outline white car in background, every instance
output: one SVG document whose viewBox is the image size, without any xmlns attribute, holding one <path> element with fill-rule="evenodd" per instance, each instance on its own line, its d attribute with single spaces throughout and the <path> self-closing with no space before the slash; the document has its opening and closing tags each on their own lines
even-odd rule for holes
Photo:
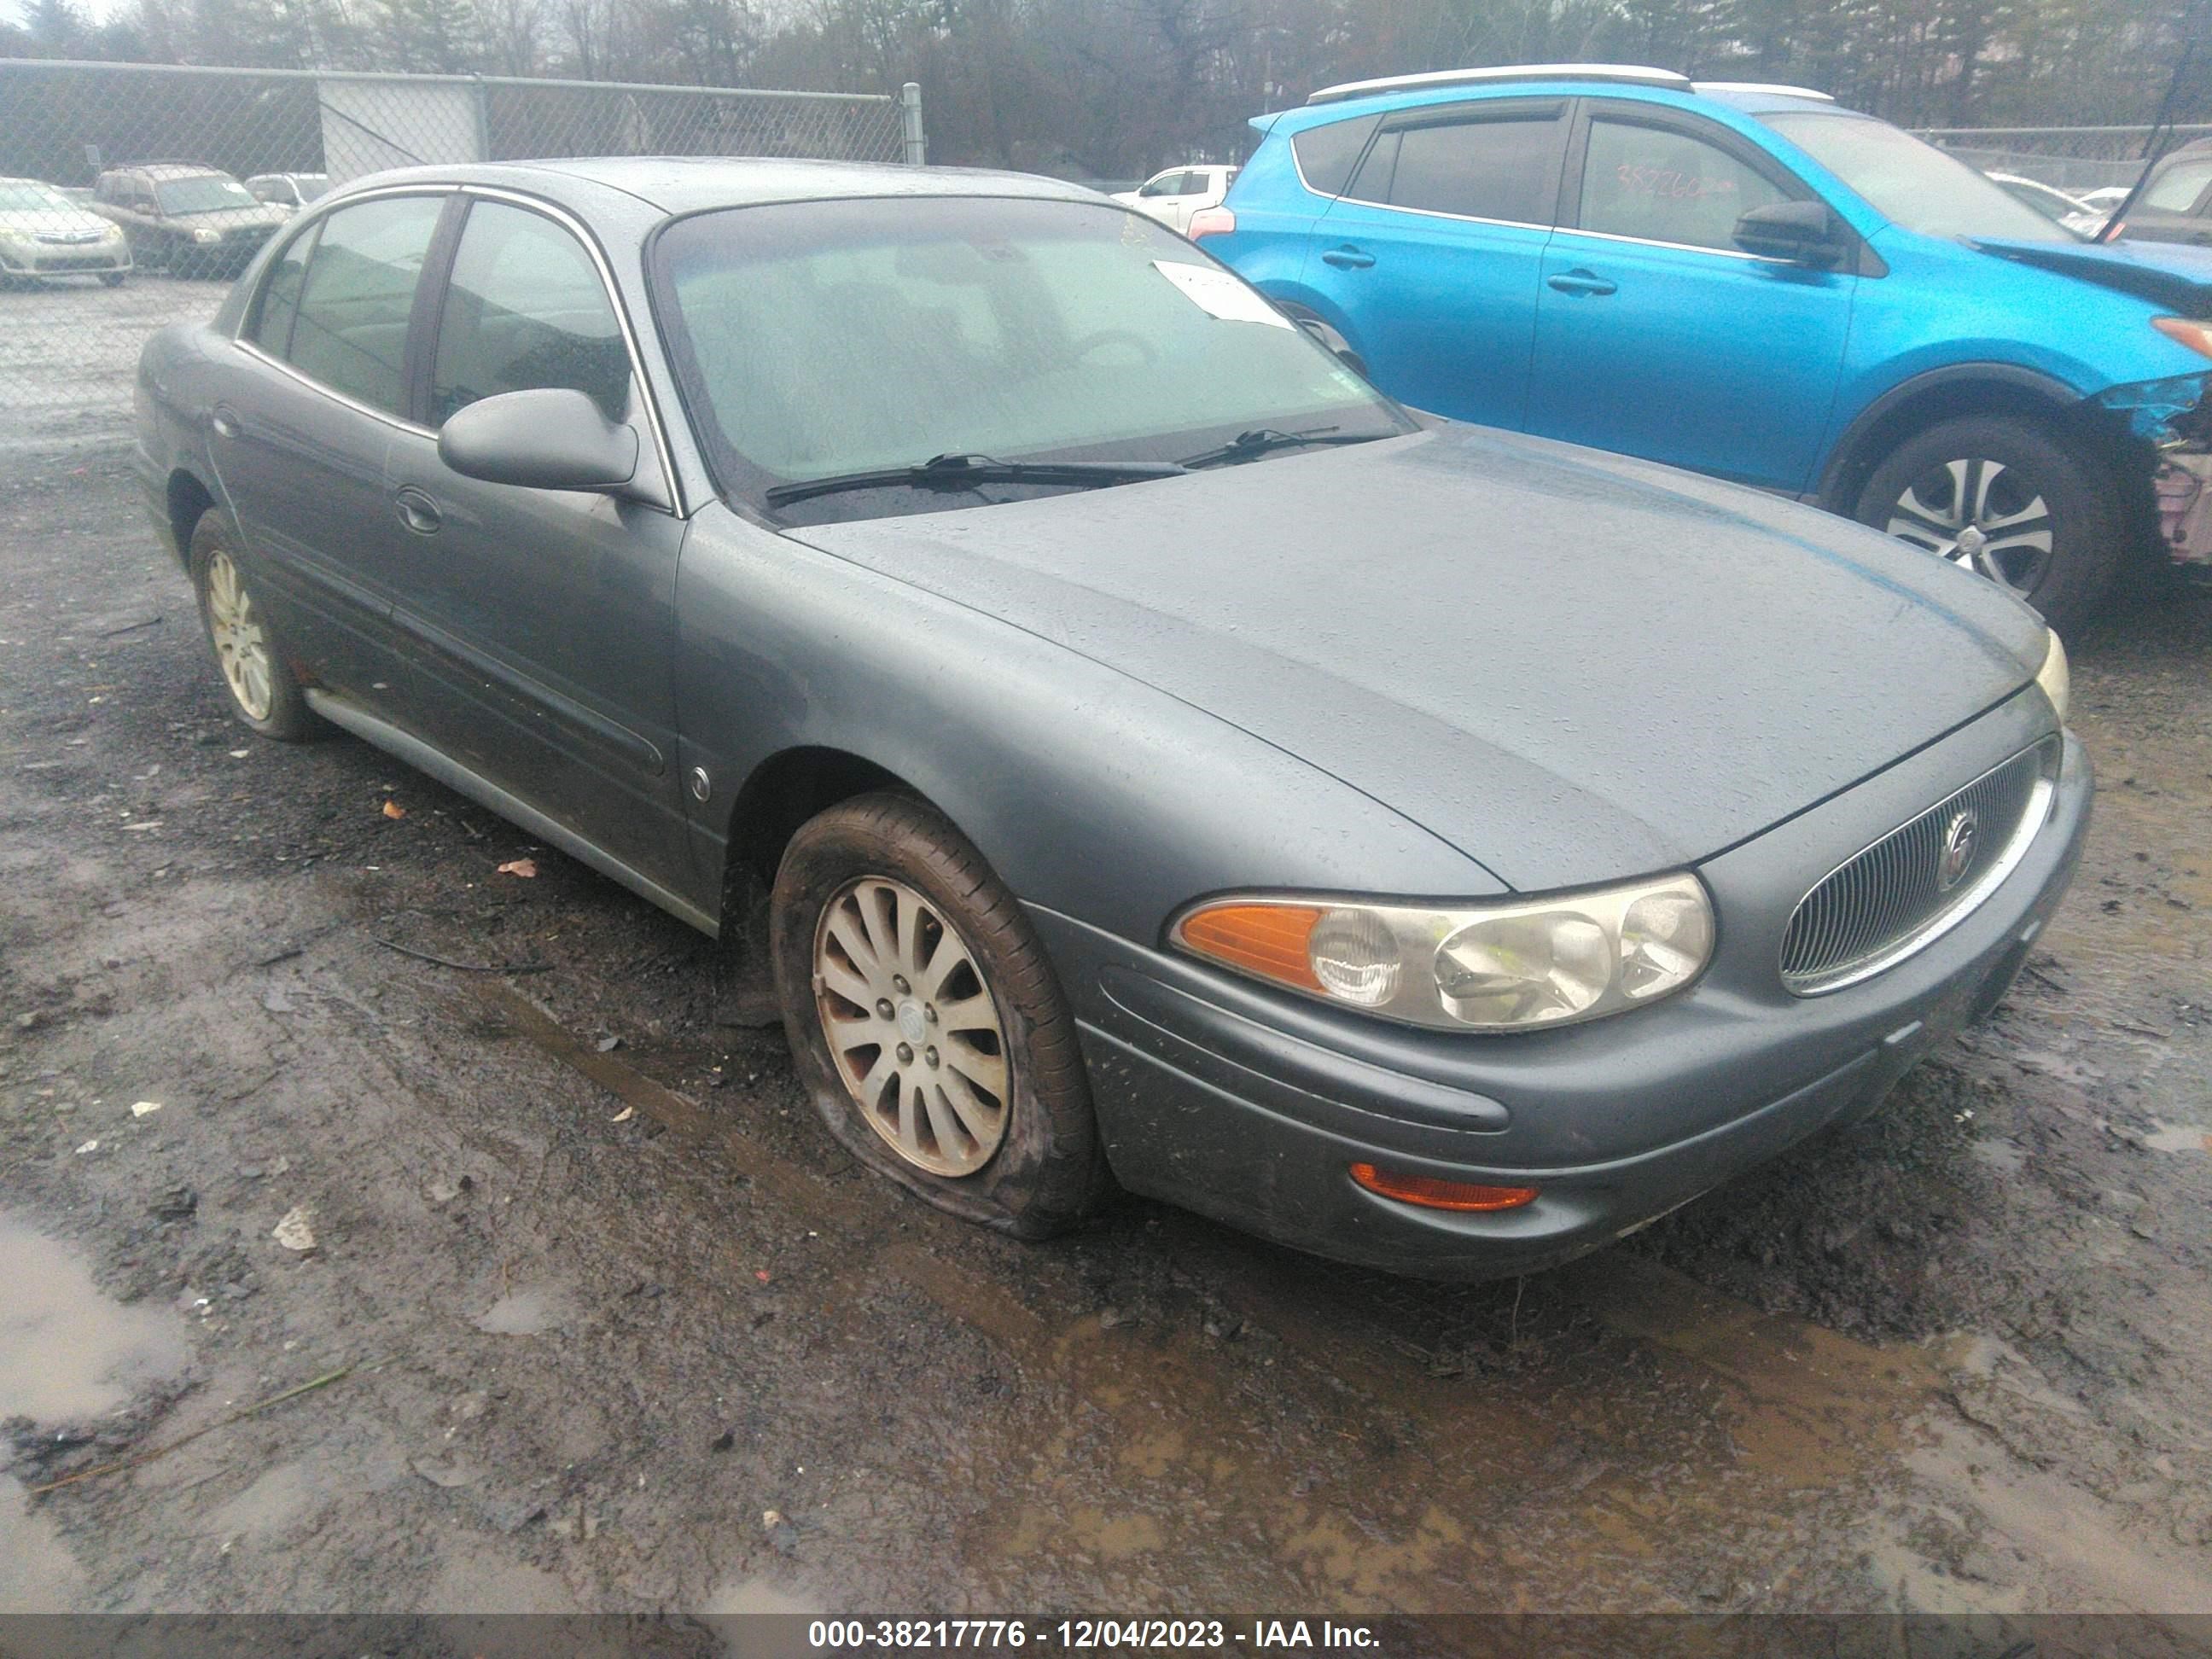
<svg viewBox="0 0 2212 1659">
<path fill-rule="evenodd" d="M 121 286 L 132 269 L 131 252 L 122 228 L 70 200 L 52 185 L 30 179 L 0 178 L 0 282 L 34 283 L 63 275 L 95 275 L 108 286 Z"/>
<path fill-rule="evenodd" d="M 2094 235 L 2109 216 L 2110 209 L 2100 210 L 2086 199 L 2031 178 L 2003 172 L 1991 171 L 1986 175 L 2018 200 L 2046 218 L 2082 235 Z"/>
<path fill-rule="evenodd" d="M 1181 234 L 1188 231 L 1194 212 L 1221 204 L 1239 168 L 1221 164 L 1189 164 L 1161 171 L 1133 191 L 1115 193 L 1113 199 L 1134 206 Z"/>
</svg>

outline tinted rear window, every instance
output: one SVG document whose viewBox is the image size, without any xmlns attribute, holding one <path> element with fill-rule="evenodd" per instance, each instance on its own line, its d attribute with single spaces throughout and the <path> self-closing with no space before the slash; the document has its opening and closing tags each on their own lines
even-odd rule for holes
<svg viewBox="0 0 2212 1659">
<path fill-rule="evenodd" d="M 1308 129 L 1293 136 L 1291 142 L 1299 170 L 1309 188 L 1322 194 L 1334 196 L 1342 193 L 1381 117 L 1373 115 Z"/>
</svg>

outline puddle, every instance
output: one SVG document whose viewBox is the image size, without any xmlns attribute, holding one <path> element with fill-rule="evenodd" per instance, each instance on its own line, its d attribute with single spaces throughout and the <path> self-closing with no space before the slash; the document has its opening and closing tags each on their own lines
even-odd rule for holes
<svg viewBox="0 0 2212 1659">
<path fill-rule="evenodd" d="M 99 1291 L 81 1258 L 70 1249 L 34 1231 L 17 1218 L 0 1212 L 0 1281 L 9 1285 L 9 1295 L 0 1312 L 0 1419 L 21 1414 L 40 1423 L 80 1420 L 114 1411 L 146 1382 L 180 1370 L 188 1357 L 185 1336 L 166 1310 L 118 1305 Z"/>
<path fill-rule="evenodd" d="M 560 1291 L 547 1287 L 525 1287 L 501 1297 L 473 1322 L 477 1328 L 489 1334 L 529 1336 L 559 1328 L 574 1316 L 574 1306 Z"/>
</svg>

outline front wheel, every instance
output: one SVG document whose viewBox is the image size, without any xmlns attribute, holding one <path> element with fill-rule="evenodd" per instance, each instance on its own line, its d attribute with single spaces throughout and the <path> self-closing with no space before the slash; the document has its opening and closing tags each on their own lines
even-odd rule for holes
<svg viewBox="0 0 2212 1659">
<path fill-rule="evenodd" d="M 2112 580 L 2122 549 L 2118 515 L 2108 480 L 2067 444 L 2037 423 L 2008 416 L 1970 416 L 1941 422 L 1906 440 L 1874 468 L 1854 512 L 1862 522 L 2002 583 L 2036 608 L 2053 628 L 2067 633 L 2093 611 Z"/>
<path fill-rule="evenodd" d="M 102 284 L 112 289 L 123 287 L 130 273 L 124 271 L 111 271 L 100 273 L 100 279 Z"/>
<path fill-rule="evenodd" d="M 798 1073 L 833 1135 L 857 1159 L 950 1213 L 1025 1237 L 1045 1237 L 1080 1218 L 1104 1187 L 1103 1162 L 1073 1018 L 1028 919 L 970 842 L 937 811 L 902 794 L 866 794 L 828 810 L 800 828 L 781 860 L 771 901 L 771 949 L 787 1031 Z"/>
</svg>

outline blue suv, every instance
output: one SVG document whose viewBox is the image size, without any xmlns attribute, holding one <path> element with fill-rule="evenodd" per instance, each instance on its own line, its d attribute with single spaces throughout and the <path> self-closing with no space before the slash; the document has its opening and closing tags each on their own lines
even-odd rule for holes
<svg viewBox="0 0 2212 1659">
<path fill-rule="evenodd" d="M 2088 613 L 2130 545 L 2158 538 L 2153 477 L 2172 451 L 2203 453 L 2212 433 L 2212 250 L 2153 244 L 2094 245 L 2024 206 L 1987 178 L 1896 128 L 1802 88 L 1693 82 L 1666 70 L 1574 65 L 1451 72 L 1340 86 L 1253 124 L 1264 136 L 1223 206 L 1196 216 L 1190 233 L 1392 394 L 1436 414 L 1620 451 L 1790 494 L 1851 516 L 2005 582 L 2063 629 Z"/>
</svg>

